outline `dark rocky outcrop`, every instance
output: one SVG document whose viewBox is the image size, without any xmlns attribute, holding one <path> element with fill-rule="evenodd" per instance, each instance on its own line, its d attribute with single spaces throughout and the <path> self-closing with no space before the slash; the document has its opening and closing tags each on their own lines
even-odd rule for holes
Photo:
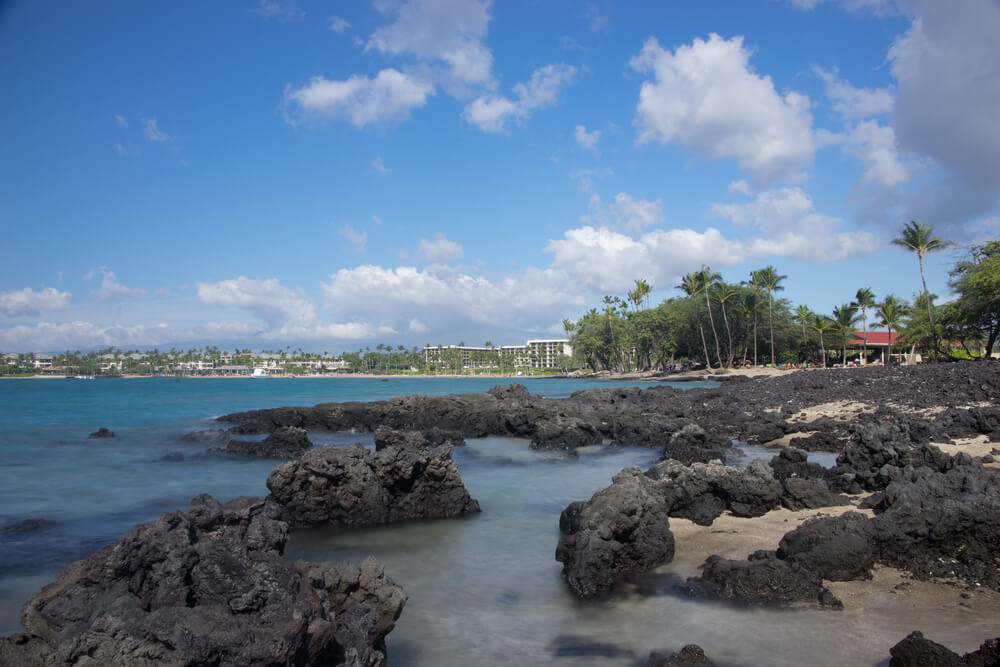
<svg viewBox="0 0 1000 667">
<path fill-rule="evenodd" d="M 480 507 L 464 487 L 456 463 L 451 459 L 451 445 L 441 445 L 432 449 L 419 446 L 389 446 L 372 453 L 359 444 L 346 447 L 323 447 L 306 452 L 299 460 L 281 464 L 268 476 L 267 485 L 271 492 L 270 498 L 280 506 L 286 520 L 297 526 L 328 525 L 374 525 L 419 518 L 443 518 L 478 512 Z"/>
<path fill-rule="evenodd" d="M 849 503 L 847 498 L 830 490 L 827 480 L 827 470 L 818 464 L 808 462 L 806 452 L 792 447 L 787 447 L 771 460 L 770 465 L 776 478 L 781 481 L 783 491 L 781 499 L 781 505 L 791 510 L 812 509 Z"/>
<path fill-rule="evenodd" d="M 837 517 L 826 517 L 809 520 L 783 537 L 776 553 L 778 558 L 787 560 L 814 572 L 824 580 L 833 581 L 847 581 L 871 578 L 871 569 L 875 563 L 877 551 L 873 542 L 875 528 L 863 513 L 849 512 Z"/>
<path fill-rule="evenodd" d="M 98 430 L 89 434 L 89 438 L 108 438 L 115 437 L 115 433 L 107 428 L 105 427 L 100 427 Z"/>
<path fill-rule="evenodd" d="M 682 590 L 693 596 L 732 601 L 743 604 L 769 604 L 786 605 L 798 602 L 810 602 L 837 608 L 843 606 L 822 583 L 821 578 L 814 572 L 793 562 L 777 558 L 773 552 L 756 552 L 748 560 L 740 561 L 711 556 L 703 566 L 702 576 L 688 579 Z"/>
<path fill-rule="evenodd" d="M 313 447 L 306 430 L 300 427 L 289 426 L 275 429 L 264 440 L 259 442 L 230 439 L 226 445 L 225 452 L 232 454 L 269 458 L 297 458 Z"/>
<path fill-rule="evenodd" d="M 21 618 L 27 633 L 0 640 L 0 663 L 14 665 L 123 664 L 230 665 L 329 664 L 376 665 L 385 664 L 385 638 L 407 599 L 372 558 L 357 566 L 284 562 L 282 554 L 289 526 L 278 519 L 278 507 L 257 498 L 239 498 L 223 505 L 204 494 L 193 499 L 188 512 L 174 511 L 133 529 L 112 546 L 72 565 L 25 606 Z"/>
<path fill-rule="evenodd" d="M 588 501 L 573 502 L 562 512 L 559 523 L 561 535 L 556 550 L 556 559 L 564 564 L 563 575 L 571 590 L 579 597 L 587 599 L 611 588 L 617 580 L 630 574 L 643 572 L 672 559 L 674 554 L 674 537 L 670 531 L 666 505 L 656 483 L 637 468 L 627 468 L 614 477 L 612 485 L 596 494 Z"/>
<path fill-rule="evenodd" d="M 952 438 L 973 437 L 980 435 L 990 435 L 989 440 L 993 442 L 1000 442 L 1000 407 L 979 407 L 965 409 L 950 407 L 938 414 L 933 422 L 942 431 Z"/>
<path fill-rule="evenodd" d="M 648 470 L 646 475 L 660 482 L 658 486 L 671 516 L 688 519 L 700 525 L 710 525 L 722 512 L 727 510 L 740 517 L 751 517 L 760 516 L 779 506 L 782 490 L 780 482 L 775 478 L 771 469 L 766 462 L 756 459 L 742 468 L 713 463 L 708 464 L 696 463 L 689 467 L 674 461 L 665 461 Z"/>
<path fill-rule="evenodd" d="M 846 442 L 846 437 L 841 437 L 835 432 L 824 430 L 819 430 L 808 436 L 802 436 L 794 437 L 789 440 L 789 446 L 798 449 L 810 452 L 816 451 L 821 452 L 840 452 Z"/>
<path fill-rule="evenodd" d="M 656 652 L 651 653 L 648 662 L 646 663 L 647 667 L 689 667 L 697 665 L 704 667 L 714 667 L 715 663 L 707 657 L 703 649 L 699 646 L 695 644 L 690 644 L 683 647 L 680 651 L 666 655 Z"/>
<path fill-rule="evenodd" d="M 942 645 L 925 638 L 920 631 L 914 631 L 890 649 L 891 658 L 889 663 L 890 667 L 927 667 L 932 665 L 936 667 L 992 667 L 1000 664 L 1000 638 L 989 639 L 982 644 L 979 649 L 961 656 Z"/>
<path fill-rule="evenodd" d="M 374 443 L 377 450 L 395 446 L 431 448 L 446 444 L 453 446 L 465 446 L 465 440 L 461 433 L 457 431 L 444 430 L 436 427 L 423 431 L 402 431 L 379 425 L 374 432 Z"/>
</svg>

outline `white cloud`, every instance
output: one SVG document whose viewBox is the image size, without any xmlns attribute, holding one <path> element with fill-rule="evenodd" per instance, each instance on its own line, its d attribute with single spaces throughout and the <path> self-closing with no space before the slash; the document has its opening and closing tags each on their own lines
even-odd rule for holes
<svg viewBox="0 0 1000 667">
<path fill-rule="evenodd" d="M 782 256 L 823 262 L 841 260 L 874 252 L 878 249 L 876 239 L 870 234 L 862 232 L 849 233 L 840 231 L 844 220 L 819 213 L 808 195 L 798 187 L 789 187 L 759 193 L 753 201 L 743 204 L 711 204 L 713 212 L 737 225 L 761 231 L 762 236 L 752 238 L 744 244 L 747 257 L 768 256 Z"/>
<path fill-rule="evenodd" d="M 634 123 L 639 131 L 639 142 L 656 141 L 681 144 L 693 151 L 714 158 L 734 158 L 756 184 L 767 185 L 779 180 L 799 180 L 812 161 L 815 151 L 809 98 L 794 91 L 780 95 L 769 77 L 756 74 L 748 63 L 752 52 L 743 46 L 743 37 L 726 40 L 713 33 L 707 41 L 697 39 L 690 45 L 681 45 L 673 53 L 663 49 L 655 38 L 650 38 L 630 64 L 636 71 L 653 74 L 653 79 L 642 84 Z"/>
<path fill-rule="evenodd" d="M 112 117 L 118 125 L 122 127 L 127 127 L 128 123 L 126 119 L 120 114 L 116 114 Z"/>
<path fill-rule="evenodd" d="M 421 238 L 419 242 L 419 251 L 424 260 L 430 263 L 446 263 L 460 258 L 463 254 L 463 249 L 461 245 L 455 242 L 449 240 L 442 234 L 437 234 L 432 242 L 425 239 Z"/>
<path fill-rule="evenodd" d="M 751 190 L 747 181 L 743 179 L 738 180 L 730 183 L 728 189 L 730 192 L 743 194 L 747 195 L 751 194 Z"/>
<path fill-rule="evenodd" d="M 634 235 L 640 234 L 643 228 L 657 224 L 663 221 L 662 200 L 650 201 L 639 199 L 633 199 L 631 195 L 621 192 L 616 195 L 613 209 L 615 217 L 624 224 L 626 228 Z"/>
<path fill-rule="evenodd" d="M 338 34 L 342 34 L 350 27 L 350 23 L 341 17 L 335 16 L 330 16 L 328 19 L 328 26 L 330 30 Z"/>
<path fill-rule="evenodd" d="M 929 159 L 942 168 L 941 177 L 929 185 L 911 205 L 922 219 L 944 225 L 963 221 L 995 209 L 1000 198 L 1000 134 L 997 130 L 997 119 L 1000 108 L 1000 51 L 997 47 L 997 36 L 1000 32 L 1000 4 L 993 2 L 968 2 L 944 3 L 933 0 L 900 0 L 900 9 L 914 17 L 910 28 L 894 42 L 888 53 L 897 91 L 890 121 L 901 149 Z"/>
<path fill-rule="evenodd" d="M 855 125 L 846 136 L 846 152 L 860 160 L 865 168 L 859 180 L 863 183 L 872 183 L 885 188 L 894 188 L 910 181 L 910 173 L 899 157 L 894 130 L 890 127 L 880 125 L 873 121 L 863 121 Z"/>
<path fill-rule="evenodd" d="M 795 8 L 801 10 L 810 11 L 825 1 L 829 1 L 840 5 L 848 11 L 855 13 L 870 13 L 876 16 L 885 16 L 893 13 L 894 9 L 894 0 L 788 0 L 789 4 Z"/>
<path fill-rule="evenodd" d="M 379 174 L 383 175 L 387 175 L 391 173 L 391 169 L 388 169 L 384 164 L 381 156 L 377 156 L 371 163 L 371 165 Z"/>
<path fill-rule="evenodd" d="M 377 225 L 381 225 L 383 221 L 381 217 L 376 215 L 372 215 L 372 221 Z"/>
<path fill-rule="evenodd" d="M 170 137 L 157 127 L 157 118 L 154 116 L 147 118 L 142 118 L 141 123 L 143 127 L 143 133 L 146 139 L 151 142 L 166 142 L 170 140 Z"/>
<path fill-rule="evenodd" d="M 69 307 L 72 295 L 68 292 L 63 292 L 51 287 L 47 287 L 38 292 L 29 287 L 18 291 L 8 292 L 0 292 L 0 313 L 8 317 L 35 316 L 44 311 L 55 311 L 64 310 Z"/>
<path fill-rule="evenodd" d="M 842 117 L 851 120 L 887 114 L 892 110 L 893 98 L 888 88 L 868 89 L 856 88 L 847 80 L 840 78 L 836 69 L 829 72 L 817 66 L 812 69 L 816 74 L 826 84 L 826 95 L 833 103 L 834 110 Z"/>
<path fill-rule="evenodd" d="M 603 13 L 597 5 L 589 1 L 585 7 L 583 15 L 587 23 L 590 30 L 594 32 L 598 32 L 607 26 L 610 18 L 610 9 L 607 13 Z"/>
<path fill-rule="evenodd" d="M 350 226 L 345 224 L 338 229 L 338 233 L 346 239 L 354 248 L 356 252 L 362 253 L 366 250 L 367 236 L 367 231 L 357 231 Z"/>
<path fill-rule="evenodd" d="M 100 266 L 90 270 L 84 277 L 84 279 L 91 280 L 100 275 L 102 279 L 100 289 L 90 292 L 91 296 L 99 300 L 109 301 L 117 297 L 134 297 L 143 296 L 147 294 L 146 290 L 139 288 L 133 288 L 127 287 L 120 283 L 115 273 L 104 266 Z"/>
<path fill-rule="evenodd" d="M 472 323 L 503 329 L 520 328 L 540 330 L 561 319 L 562 315 L 585 305 L 582 295 L 558 272 L 529 269 L 522 274 L 505 276 L 496 280 L 469 274 L 450 266 L 435 263 L 422 269 L 404 266 L 393 268 L 369 265 L 337 271 L 323 287 L 326 305 L 336 316 L 359 315 L 365 319 L 390 324 L 396 329 L 453 337 L 456 326 L 468 326 Z"/>
<path fill-rule="evenodd" d="M 593 150 L 597 155 L 597 144 L 601 135 L 601 130 L 595 130 L 588 133 L 584 125 L 576 125 L 574 133 L 575 138 L 578 145 L 587 150 Z"/>
<path fill-rule="evenodd" d="M 288 87 L 285 92 L 286 103 L 296 103 L 304 117 L 327 117 L 344 118 L 358 128 L 371 124 L 397 122 L 407 119 L 412 109 L 422 107 L 434 90 L 433 85 L 423 80 L 410 76 L 391 68 L 380 70 L 374 79 L 364 76 L 354 75 L 343 81 L 332 81 L 320 76 L 313 77 L 307 85 L 295 90 Z M 290 117 L 288 122 L 295 123 Z"/>
<path fill-rule="evenodd" d="M 375 50 L 394 55 L 411 54 L 425 61 L 441 61 L 449 66 L 452 75 L 462 82 L 481 84 L 491 81 L 492 54 L 480 42 L 486 34 L 491 17 L 489 11 L 491 3 L 487 0 L 406 0 L 400 4 L 393 3 L 391 7 L 396 15 L 394 22 L 375 31 L 365 46 L 365 50 Z"/>
<path fill-rule="evenodd" d="M 129 154 L 128 150 L 120 143 L 113 144 L 113 149 L 119 157 L 127 157 Z"/>
<path fill-rule="evenodd" d="M 499 132 L 505 129 L 509 120 L 524 120 L 535 110 L 555 104 L 562 88 L 572 82 L 577 71 L 573 66 L 562 64 L 550 64 L 534 71 L 528 82 L 516 84 L 513 88 L 514 100 L 505 97 L 488 94 L 478 97 L 465 107 L 464 116 L 467 121 L 488 132 Z"/>
<path fill-rule="evenodd" d="M 257 4 L 249 10 L 267 20 L 282 23 L 298 22 L 304 19 L 306 15 L 305 11 L 298 7 L 294 0 L 258 0 Z"/>
</svg>

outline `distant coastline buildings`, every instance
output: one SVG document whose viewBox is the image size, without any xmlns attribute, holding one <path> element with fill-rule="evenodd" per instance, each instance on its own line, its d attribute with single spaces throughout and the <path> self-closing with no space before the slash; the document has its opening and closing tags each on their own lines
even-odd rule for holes
<svg viewBox="0 0 1000 667">
<path fill-rule="evenodd" d="M 560 368 L 562 359 L 572 356 L 573 351 L 569 339 L 532 339 L 521 345 L 494 346 L 436 345 L 427 345 L 424 349 L 424 360 L 427 367 L 450 364 L 457 361 L 462 368 L 473 369 L 507 368 L 516 369 L 551 369 Z"/>
</svg>

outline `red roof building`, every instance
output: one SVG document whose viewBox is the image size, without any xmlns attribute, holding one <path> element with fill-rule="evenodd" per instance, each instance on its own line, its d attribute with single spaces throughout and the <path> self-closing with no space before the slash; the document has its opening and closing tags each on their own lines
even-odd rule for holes
<svg viewBox="0 0 1000 667">
<path fill-rule="evenodd" d="M 903 340 L 897 331 L 892 331 L 890 340 L 890 332 L 886 331 L 867 331 L 867 342 L 865 339 L 865 332 L 854 331 L 848 345 L 855 347 L 861 347 L 866 344 L 869 347 L 885 347 L 890 344 L 895 345 Z"/>
</svg>

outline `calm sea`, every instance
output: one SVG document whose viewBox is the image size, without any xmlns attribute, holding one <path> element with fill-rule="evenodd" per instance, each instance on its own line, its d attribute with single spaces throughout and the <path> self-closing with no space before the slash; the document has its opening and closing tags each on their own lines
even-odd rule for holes
<svg viewBox="0 0 1000 667">
<path fill-rule="evenodd" d="M 632 665 L 653 650 L 677 651 L 687 643 L 699 643 L 713 659 L 725 664 L 780 665 L 876 664 L 888 657 L 888 648 L 914 628 L 933 628 L 936 620 L 902 613 L 890 602 L 860 618 L 836 611 L 743 609 L 687 600 L 671 592 L 678 575 L 667 565 L 642 585 L 597 602 L 581 603 L 569 595 L 554 557 L 560 512 L 572 501 L 589 498 L 625 466 L 651 466 L 659 459 L 656 450 L 618 447 L 588 447 L 576 457 L 530 450 L 526 441 L 493 437 L 474 440 L 453 451 L 465 484 L 484 512 L 465 519 L 413 522 L 389 527 L 357 530 L 312 529 L 294 532 L 287 549 L 288 559 L 358 561 L 373 553 L 410 598 L 388 642 L 391 665 Z M 38 530 L 0 533 L 0 636 L 20 631 L 19 608 L 68 564 L 114 542 L 134 524 L 150 521 L 163 512 L 187 508 L 190 498 L 205 491 L 224 501 L 240 495 L 266 496 L 265 478 L 277 463 L 218 456 L 180 438 L 189 431 L 220 427 L 213 417 L 240 410 L 336 401 L 383 399 L 399 395 L 486 391 L 497 379 L 221 379 L 163 379 L 123 380 L 36 380 L 0 381 L 0 531 L 32 518 L 44 522 Z M 524 379 L 531 393 L 557 397 L 608 383 L 594 380 Z M 310 433 L 312 441 L 327 444 L 372 443 L 370 434 Z M 117 433 L 113 439 L 91 439 L 87 435 L 103 425 Z M 987 635 L 970 634 L 970 650 Z"/>
</svg>

